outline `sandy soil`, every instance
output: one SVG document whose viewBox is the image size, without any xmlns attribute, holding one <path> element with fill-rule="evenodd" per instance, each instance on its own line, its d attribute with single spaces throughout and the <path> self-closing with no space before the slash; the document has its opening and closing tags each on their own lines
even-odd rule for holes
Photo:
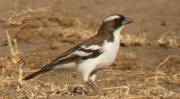
<svg viewBox="0 0 180 99">
<path fill-rule="evenodd" d="M 20 0 L 0 0 L 0 81 L 0 98 L 11 99 L 18 98 L 22 99 L 37 98 L 50 98 L 55 99 L 60 98 L 69 99 L 73 98 L 82 99 L 86 98 L 115 99 L 166 99 L 176 99 L 180 98 L 180 18 L 180 0 L 175 0 L 171 1 L 167 0 L 158 0 L 154 1 L 146 0 L 115 0 L 111 1 L 99 0 L 80 0 L 76 1 L 72 0 L 26 0 L 28 1 Z M 98 72 L 97 81 L 96 81 L 101 90 L 102 91 L 98 94 L 93 93 L 82 81 L 77 73 L 70 71 L 57 71 L 44 74 L 33 80 L 25 82 L 21 82 L 23 77 L 37 70 L 48 63 L 66 50 L 95 34 L 103 19 L 106 16 L 115 13 L 122 14 L 134 20 L 134 23 L 125 28 L 122 32 L 123 37 L 122 44 L 123 45 L 119 51 L 118 57 L 112 66 L 104 70 Z M 14 54 L 9 45 L 7 37 L 7 31 L 11 38 L 11 42 L 14 50 Z"/>
</svg>

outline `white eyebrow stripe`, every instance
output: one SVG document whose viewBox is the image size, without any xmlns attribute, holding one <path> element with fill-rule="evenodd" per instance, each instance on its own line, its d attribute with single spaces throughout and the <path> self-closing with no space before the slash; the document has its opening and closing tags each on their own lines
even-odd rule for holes
<svg viewBox="0 0 180 99">
<path fill-rule="evenodd" d="M 104 23 L 105 22 L 116 19 L 117 18 L 121 18 L 117 15 L 113 15 L 111 16 L 110 16 L 104 19 Z"/>
</svg>

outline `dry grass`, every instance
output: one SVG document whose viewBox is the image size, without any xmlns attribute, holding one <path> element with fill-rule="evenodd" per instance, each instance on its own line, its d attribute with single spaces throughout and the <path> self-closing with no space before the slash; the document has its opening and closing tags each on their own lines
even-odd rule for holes
<svg viewBox="0 0 180 99">
<path fill-rule="evenodd" d="M 141 46 L 147 44 L 147 41 L 145 33 L 141 33 L 134 35 L 130 34 L 132 35 L 128 34 L 123 35 L 121 39 L 122 39 L 122 43 L 126 45 L 133 46 Z"/>
<path fill-rule="evenodd" d="M 164 33 L 164 35 L 163 35 L 159 38 L 158 43 L 159 46 L 163 46 L 175 48 L 180 47 L 180 42 L 179 44 L 180 40 L 176 35 L 175 33 L 171 32 L 166 32 L 168 33 Z"/>
<path fill-rule="evenodd" d="M 12 40 L 10 36 L 8 31 L 6 31 L 7 39 L 10 50 L 12 62 L 13 61 L 16 65 L 20 59 L 19 60 L 18 54 L 20 54 L 18 50 L 18 46 L 17 41 L 15 38 L 12 42 Z M 12 43 L 14 40 L 14 46 Z"/>
<path fill-rule="evenodd" d="M 169 56 L 161 62 L 156 68 L 155 71 L 158 71 L 162 65 L 166 63 L 172 56 Z"/>
</svg>

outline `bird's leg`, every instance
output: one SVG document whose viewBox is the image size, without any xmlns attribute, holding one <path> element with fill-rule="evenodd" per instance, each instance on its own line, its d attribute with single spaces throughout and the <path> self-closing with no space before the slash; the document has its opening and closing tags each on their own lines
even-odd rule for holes
<svg viewBox="0 0 180 99">
<path fill-rule="evenodd" d="M 91 80 L 89 81 L 92 83 L 96 90 L 94 91 L 99 91 L 99 89 L 97 85 Z"/>
<path fill-rule="evenodd" d="M 87 85 L 91 87 L 94 91 L 98 92 L 99 90 L 99 89 L 96 85 L 95 83 L 90 80 L 89 80 L 85 83 L 87 83 Z"/>
<path fill-rule="evenodd" d="M 88 86 L 96 92 L 100 91 L 99 90 L 99 89 L 94 82 L 96 77 L 96 74 L 94 73 L 88 73 L 86 72 L 83 76 L 83 80 L 85 81 Z"/>
<path fill-rule="evenodd" d="M 97 89 L 99 90 L 98 86 L 94 83 L 96 78 L 96 74 L 94 73 L 92 73 L 89 78 L 89 80 L 96 88 Z"/>
</svg>

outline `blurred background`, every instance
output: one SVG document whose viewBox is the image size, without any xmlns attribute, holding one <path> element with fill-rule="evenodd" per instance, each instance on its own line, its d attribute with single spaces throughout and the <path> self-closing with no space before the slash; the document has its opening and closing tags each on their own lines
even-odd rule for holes
<svg viewBox="0 0 180 99">
<path fill-rule="evenodd" d="M 172 98 L 170 99 L 180 98 L 180 44 L 180 0 L 114 0 L 110 1 L 104 0 L 0 0 L 0 81 L 0 93 L 2 98 L 12 98 L 16 97 L 21 98 L 48 98 L 58 96 L 78 96 L 76 97 L 83 96 L 88 97 L 87 87 L 83 83 L 80 78 L 79 75 L 73 72 L 59 71 L 45 74 L 29 82 L 23 82 L 22 78 L 26 75 L 40 68 L 44 65 L 48 63 L 66 50 L 86 39 L 96 34 L 96 32 L 101 24 L 102 20 L 107 16 L 113 14 L 121 14 L 131 19 L 135 22 L 122 30 L 122 45 L 123 45 L 115 62 L 112 66 L 102 71 L 98 72 L 97 83 L 103 92 L 93 97 L 98 98 L 106 99 L 110 98 L 114 99 L 123 98 L 141 99 L 148 98 Z"/>
</svg>

